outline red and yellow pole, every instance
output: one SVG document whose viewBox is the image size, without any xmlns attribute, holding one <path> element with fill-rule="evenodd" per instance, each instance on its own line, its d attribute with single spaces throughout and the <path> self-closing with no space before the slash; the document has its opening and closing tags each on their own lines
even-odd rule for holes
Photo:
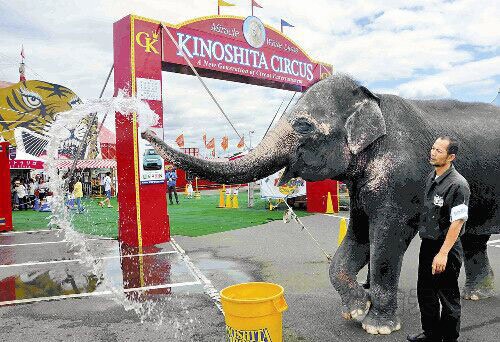
<svg viewBox="0 0 500 342">
<path fill-rule="evenodd" d="M 0 231 L 10 231 L 13 229 L 12 218 L 11 189 L 10 180 L 9 146 L 9 142 L 0 142 Z"/>
</svg>

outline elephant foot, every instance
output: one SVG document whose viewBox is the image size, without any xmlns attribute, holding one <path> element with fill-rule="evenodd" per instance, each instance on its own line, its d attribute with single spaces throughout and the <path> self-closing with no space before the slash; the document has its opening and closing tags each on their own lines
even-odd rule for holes
<svg viewBox="0 0 500 342">
<path fill-rule="evenodd" d="M 348 320 L 353 319 L 360 322 L 364 319 L 370 308 L 371 304 L 368 294 L 364 291 L 363 291 L 351 299 L 348 305 L 345 305 L 342 314 L 343 318 Z"/>
<path fill-rule="evenodd" d="M 399 318 L 395 315 L 386 315 L 378 313 L 372 308 L 365 317 L 362 322 L 362 326 L 365 331 L 370 334 L 375 335 L 379 334 L 383 335 L 387 335 L 393 332 L 401 329 L 401 324 Z"/>
<path fill-rule="evenodd" d="M 472 282 L 467 282 L 463 290 L 462 297 L 467 300 L 471 300 L 475 301 L 484 299 L 492 297 L 496 295 L 493 275 L 492 274 L 485 277 L 480 281 Z"/>
<path fill-rule="evenodd" d="M 494 289 L 486 288 L 481 288 L 477 289 L 464 289 L 462 297 L 466 300 L 471 300 L 476 301 L 492 297 L 496 294 Z"/>
</svg>

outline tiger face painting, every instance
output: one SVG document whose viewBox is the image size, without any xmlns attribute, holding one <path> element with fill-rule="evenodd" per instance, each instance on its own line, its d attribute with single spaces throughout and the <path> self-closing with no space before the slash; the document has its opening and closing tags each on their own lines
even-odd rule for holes
<svg viewBox="0 0 500 342">
<path fill-rule="evenodd" d="M 18 126 L 42 135 L 46 132 L 48 127 L 54 121 L 57 114 L 69 110 L 76 104 L 81 103 L 80 98 L 71 90 L 63 86 L 46 82 L 35 80 L 29 80 L 4 88 L 0 88 L 0 133 L 4 140 L 10 142 L 11 145 L 17 146 L 14 136 L 14 131 Z"/>
<path fill-rule="evenodd" d="M 46 134 L 59 113 L 69 110 L 75 105 L 82 103 L 79 97 L 69 88 L 56 84 L 35 80 L 28 80 L 0 89 L 0 136 L 18 149 L 33 155 L 38 156 L 43 155 L 49 139 Z M 74 157 L 79 145 L 90 123 L 90 114 L 81 120 L 78 126 L 63 132 L 59 132 L 63 138 L 59 153 L 68 157 Z M 97 121 L 90 126 L 91 133 L 87 139 L 86 150 L 77 158 L 94 157 L 98 154 L 96 136 Z"/>
</svg>

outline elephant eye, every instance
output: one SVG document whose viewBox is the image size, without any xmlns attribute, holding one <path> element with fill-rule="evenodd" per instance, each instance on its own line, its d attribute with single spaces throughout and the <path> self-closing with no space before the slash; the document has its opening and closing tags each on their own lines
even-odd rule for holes
<svg viewBox="0 0 500 342">
<path fill-rule="evenodd" d="M 299 118 L 293 122 L 292 126 L 294 130 L 301 134 L 307 134 L 313 132 L 314 128 L 313 124 L 310 123 L 307 119 L 303 118 Z"/>
</svg>

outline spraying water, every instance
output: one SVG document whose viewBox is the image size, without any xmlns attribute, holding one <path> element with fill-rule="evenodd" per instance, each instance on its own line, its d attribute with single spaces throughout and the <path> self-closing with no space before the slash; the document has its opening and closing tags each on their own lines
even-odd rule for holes
<svg viewBox="0 0 500 342">
<path fill-rule="evenodd" d="M 63 234 L 70 247 L 86 267 L 90 267 L 99 280 L 101 287 L 113 293 L 112 298 L 127 310 L 134 310 L 138 315 L 142 323 L 147 317 L 161 325 L 164 319 L 162 310 L 158 307 L 156 302 L 144 301 L 139 294 L 135 295 L 125 294 L 122 288 L 114 284 L 108 279 L 102 276 L 104 274 L 103 259 L 94 257 L 83 235 L 74 230 L 69 211 L 65 204 L 65 197 L 64 180 L 56 165 L 57 153 L 62 138 L 58 132 L 76 127 L 82 119 L 90 113 L 97 113 L 102 115 L 119 113 L 129 116 L 136 112 L 141 132 L 157 124 L 159 118 L 157 114 L 152 111 L 146 103 L 135 98 L 125 96 L 122 91 L 116 98 L 91 100 L 83 104 L 76 105 L 72 110 L 60 113 L 51 127 L 48 135 L 51 137 L 47 147 L 47 155 L 44 169 L 49 178 L 48 185 L 53 194 L 49 202 L 52 210 L 49 226 L 61 229 L 59 234 Z M 176 319 L 171 326 L 176 327 L 180 332 L 182 324 Z M 170 297 L 165 300 L 170 301 Z"/>
</svg>

